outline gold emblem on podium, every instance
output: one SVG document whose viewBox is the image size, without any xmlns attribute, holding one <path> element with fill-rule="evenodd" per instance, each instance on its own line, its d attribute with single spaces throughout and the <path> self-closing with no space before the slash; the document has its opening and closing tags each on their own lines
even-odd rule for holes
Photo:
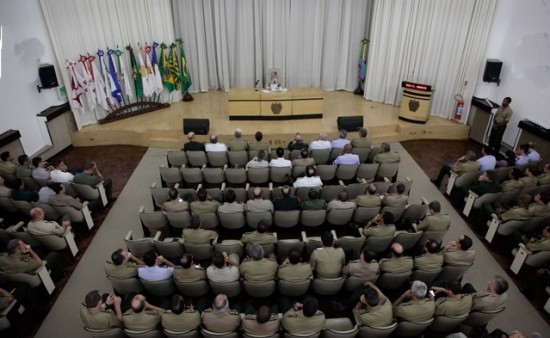
<svg viewBox="0 0 550 338">
<path fill-rule="evenodd" d="M 274 114 L 280 114 L 280 113 L 282 110 L 282 103 L 279 102 L 275 102 L 271 104 L 271 110 L 273 113 Z"/>
<path fill-rule="evenodd" d="M 410 99 L 408 106 L 410 111 L 415 112 L 417 111 L 420 105 L 419 101 L 414 99 L 412 99 L 411 101 Z"/>
</svg>

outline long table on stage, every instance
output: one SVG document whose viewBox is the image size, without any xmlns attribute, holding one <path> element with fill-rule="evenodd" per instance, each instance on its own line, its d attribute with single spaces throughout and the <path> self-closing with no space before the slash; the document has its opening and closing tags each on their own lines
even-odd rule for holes
<svg viewBox="0 0 550 338">
<path fill-rule="evenodd" d="M 281 91 L 267 92 L 266 90 L 242 89 L 231 89 L 228 94 L 229 120 L 269 120 L 292 119 L 322 118 L 323 114 L 324 96 L 324 92 L 318 88 L 296 88 L 285 91 Z"/>
</svg>

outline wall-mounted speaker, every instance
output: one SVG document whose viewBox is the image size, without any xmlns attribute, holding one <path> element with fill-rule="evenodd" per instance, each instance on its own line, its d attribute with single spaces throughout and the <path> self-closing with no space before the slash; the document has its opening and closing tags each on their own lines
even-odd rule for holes
<svg viewBox="0 0 550 338">
<path fill-rule="evenodd" d="M 207 135 L 209 131 L 209 119 L 192 119 L 186 118 L 188 119 L 183 119 L 183 128 L 184 134 L 188 134 L 189 132 L 193 132 L 198 135 Z"/>
<path fill-rule="evenodd" d="M 344 129 L 349 132 L 352 131 L 358 131 L 362 126 L 363 128 L 363 117 L 364 116 L 361 115 L 357 116 L 341 116 L 337 118 L 337 122 L 338 128 L 339 130 Z"/>
<path fill-rule="evenodd" d="M 485 68 L 483 76 L 483 81 L 486 82 L 500 82 L 500 73 L 502 68 L 503 62 L 499 60 L 495 59 L 487 59 Z"/>
<path fill-rule="evenodd" d="M 41 87 L 45 89 L 54 88 L 59 86 L 55 71 L 55 69 L 53 65 L 43 65 L 38 68 L 38 70 L 39 78 L 41 83 Z"/>
</svg>

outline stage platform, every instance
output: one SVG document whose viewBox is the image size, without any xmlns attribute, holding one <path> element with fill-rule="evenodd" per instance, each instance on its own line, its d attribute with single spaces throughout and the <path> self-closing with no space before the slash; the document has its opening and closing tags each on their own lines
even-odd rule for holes
<svg viewBox="0 0 550 338">
<path fill-rule="evenodd" d="M 315 119 L 272 121 L 229 121 L 227 93 L 220 91 L 193 94 L 194 101 L 173 103 L 169 108 L 102 125 L 90 125 L 72 133 L 71 138 L 74 146 L 125 145 L 151 146 L 176 149 L 181 148 L 186 139 L 183 134 L 183 118 L 208 118 L 210 122 L 210 134 L 217 134 L 221 142 L 225 142 L 232 138 L 235 128 L 242 128 L 245 139 L 253 141 L 255 132 L 259 130 L 263 132 L 265 141 L 274 147 L 281 145 L 286 146 L 296 132 L 301 132 L 306 142 L 317 139 L 320 131 L 326 131 L 332 139 L 338 136 L 337 120 L 338 116 L 349 116 L 362 115 L 370 136 L 375 144 L 383 141 L 394 142 L 415 139 L 433 139 L 460 140 L 468 138 L 469 126 L 433 116 L 424 124 L 417 124 L 399 120 L 399 107 L 366 101 L 362 97 L 349 92 L 339 91 L 325 92 L 323 118 Z M 197 140 L 207 142 L 209 135 L 199 135 Z M 357 133 L 351 132 L 349 138 L 356 137 Z"/>
</svg>

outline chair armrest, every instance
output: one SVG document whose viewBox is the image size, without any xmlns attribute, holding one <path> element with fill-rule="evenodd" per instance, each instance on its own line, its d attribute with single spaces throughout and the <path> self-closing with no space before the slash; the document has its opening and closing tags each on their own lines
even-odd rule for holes
<svg viewBox="0 0 550 338">
<path fill-rule="evenodd" d="M 366 238 L 366 237 L 363 232 L 363 228 L 361 227 L 357 228 L 357 229 L 360 236 L 361 237 Z"/>
<path fill-rule="evenodd" d="M 307 236 L 305 231 L 301 231 L 302 241 L 305 243 L 307 243 Z"/>
<path fill-rule="evenodd" d="M 269 191 L 272 192 L 273 190 L 273 182 L 270 182 L 269 185 Z"/>
<path fill-rule="evenodd" d="M 141 205 L 138 210 L 138 213 L 144 213 L 144 207 L 145 206 Z"/>
<path fill-rule="evenodd" d="M 340 181 L 339 179 L 338 184 L 341 186 L 346 187 L 346 186 L 341 179 Z"/>
<path fill-rule="evenodd" d="M 335 241 L 338 237 L 335 230 L 333 229 L 330 231 L 334 238 Z"/>
<path fill-rule="evenodd" d="M 71 226 L 67 226 L 66 230 L 65 231 L 62 236 L 63 237 L 65 237 L 72 229 L 72 227 Z"/>
<path fill-rule="evenodd" d="M 384 179 L 384 182 L 391 183 L 391 180 L 387 177 L 382 178 Z"/>
<path fill-rule="evenodd" d="M 21 221 L 16 224 L 12 226 L 8 227 L 7 231 L 10 232 L 16 232 L 24 226 L 24 223 L 25 222 Z"/>
<path fill-rule="evenodd" d="M 124 238 L 126 240 L 132 240 L 132 234 L 133 234 L 132 230 L 129 230 L 127 234 Z"/>
<path fill-rule="evenodd" d="M 225 181 L 223 182 L 222 183 L 220 190 L 223 191 L 224 191 L 226 186 L 226 182 Z"/>
<path fill-rule="evenodd" d="M 226 163 L 223 168 L 224 173 L 225 171 L 228 167 L 228 166 Z"/>
<path fill-rule="evenodd" d="M 101 181 L 97 184 L 96 183 L 95 188 L 99 188 L 99 186 L 103 186 L 104 181 L 103 180 Z"/>
<path fill-rule="evenodd" d="M 277 232 L 274 232 L 272 233 L 274 237 L 278 239 L 278 237 Z"/>
<path fill-rule="evenodd" d="M 247 182 L 245 186 L 245 190 L 247 193 L 250 187 L 250 183 Z"/>
<path fill-rule="evenodd" d="M 519 243 L 519 246 L 520 248 L 525 250 L 528 254 L 532 254 L 532 252 L 528 249 L 524 243 Z"/>
<path fill-rule="evenodd" d="M 156 184 L 157 186 L 156 182 L 154 182 L 149 186 L 152 188 L 156 188 Z"/>
<path fill-rule="evenodd" d="M 202 187 L 202 183 L 198 184 L 196 191 L 198 192 Z"/>
<path fill-rule="evenodd" d="M 416 223 L 412 223 L 411 226 L 415 231 L 416 232 L 418 232 L 417 224 Z"/>
<path fill-rule="evenodd" d="M 155 241 L 159 241 L 161 235 L 162 235 L 161 231 L 157 231 L 153 239 Z"/>
<path fill-rule="evenodd" d="M 479 199 L 479 195 L 476 193 L 470 190 L 468 192 L 470 196 L 471 196 L 477 199 L 478 197 Z"/>
<path fill-rule="evenodd" d="M 407 177 L 406 176 L 405 181 L 409 182 L 413 180 L 409 177 Z"/>
<path fill-rule="evenodd" d="M 429 203 L 429 202 L 424 196 L 423 198 L 422 196 L 421 201 L 423 205 L 428 205 Z"/>
</svg>

